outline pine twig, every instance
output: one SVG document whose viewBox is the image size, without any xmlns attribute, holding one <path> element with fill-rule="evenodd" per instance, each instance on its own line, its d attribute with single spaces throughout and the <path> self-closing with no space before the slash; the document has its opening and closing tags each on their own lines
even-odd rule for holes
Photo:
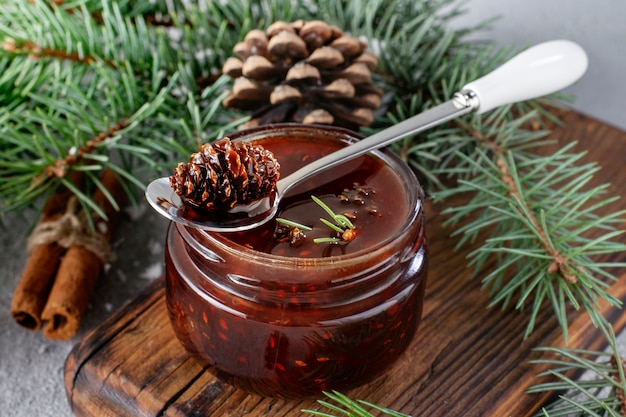
<svg viewBox="0 0 626 417">
<path fill-rule="evenodd" d="M 480 142 L 492 150 L 494 162 L 497 167 L 500 171 L 501 180 L 504 184 L 510 197 L 519 203 L 524 206 L 524 211 L 533 230 L 542 245 L 545 252 L 551 259 L 547 272 L 550 274 L 558 273 L 567 282 L 571 284 L 577 283 L 577 278 L 575 274 L 571 272 L 572 268 L 570 264 L 570 260 L 552 246 L 550 240 L 541 225 L 539 220 L 527 201 L 522 198 L 520 186 L 514 179 L 505 155 L 506 150 L 501 145 L 496 142 L 491 142 L 482 137 L 476 132 L 474 135 Z M 585 273 L 579 265 L 580 272 Z"/>
<path fill-rule="evenodd" d="M 69 52 L 62 50 L 55 50 L 51 48 L 43 48 L 30 41 L 26 41 L 19 44 L 14 39 L 8 39 L 3 41 L 1 45 L 5 52 L 16 54 L 24 54 L 36 59 L 43 59 L 50 58 L 54 59 L 67 60 L 88 65 L 96 60 L 90 56 L 81 56 L 76 52 Z"/>
<path fill-rule="evenodd" d="M 611 357 L 610 362 L 614 372 L 613 380 L 618 384 L 615 389 L 615 394 L 620 403 L 620 407 L 619 410 L 622 416 L 626 417 L 626 389 L 625 384 L 621 381 L 624 381 L 624 369 L 626 364 L 626 360 L 620 356 L 614 353 Z"/>
<path fill-rule="evenodd" d="M 60 178 L 64 177 L 71 168 L 80 162 L 86 155 L 94 153 L 96 147 L 107 139 L 112 138 L 121 130 L 125 128 L 127 123 L 127 119 L 122 119 L 120 122 L 109 128 L 107 132 L 101 132 L 94 138 L 88 140 L 86 144 L 83 145 L 76 150 L 72 150 L 64 157 L 55 160 L 52 164 L 45 167 L 43 173 L 33 179 L 33 183 L 36 184 L 47 179 L 55 177 Z"/>
<path fill-rule="evenodd" d="M 409 417 L 409 416 L 387 408 L 381 407 L 363 400 L 354 400 L 343 394 L 337 391 L 325 392 L 325 396 L 333 402 L 318 399 L 318 403 L 332 411 L 338 412 L 340 414 L 331 414 L 317 410 L 307 409 L 301 410 L 302 412 L 316 416 L 329 417 L 337 417 L 338 415 L 342 415 L 360 417 L 375 417 L 366 409 L 369 408 L 375 410 L 381 413 L 385 416 L 394 417 Z"/>
<path fill-rule="evenodd" d="M 624 398 L 626 383 L 624 360 L 620 354 L 616 338 L 611 326 L 603 319 L 598 323 L 608 343 L 608 351 L 596 351 L 551 347 L 538 348 L 537 351 L 544 353 L 544 357 L 530 363 L 550 366 L 547 370 L 540 373 L 536 377 L 544 379 L 549 378 L 550 382 L 542 382 L 527 389 L 528 394 L 543 392 L 561 392 L 557 401 L 544 407 L 539 416 L 549 417 L 600 416 L 622 417 L 626 416 Z"/>
<path fill-rule="evenodd" d="M 470 154 L 456 152 L 458 163 L 442 169 L 440 173 L 459 176 L 458 186 L 435 194 L 437 199 L 445 199 L 456 194 L 472 192 L 475 198 L 463 206 L 447 208 L 444 212 L 450 215 L 448 226 L 465 222 L 452 233 L 461 236 L 459 245 L 475 241 L 480 231 L 489 230 L 490 237 L 477 249 L 472 252 L 470 264 L 474 266 L 476 275 L 490 256 L 497 256 L 498 267 L 483 278 L 484 285 L 491 288 L 492 305 L 500 303 L 505 306 L 516 298 L 515 307 L 521 310 L 528 300 L 533 300 L 526 336 L 532 332 L 537 314 L 544 302 L 550 302 L 567 341 L 567 317 L 568 305 L 578 310 L 581 306 L 597 321 L 596 301 L 603 298 L 612 305 L 621 304 L 605 290 L 607 285 L 602 279 L 615 280 L 605 269 L 625 266 L 623 262 L 594 263 L 591 258 L 595 255 L 626 250 L 626 244 L 610 241 L 624 232 L 614 227 L 626 212 L 622 210 L 601 217 L 594 212 L 617 199 L 602 197 L 609 185 L 604 184 L 586 191 L 582 190 L 598 168 L 595 164 L 577 165 L 582 155 L 569 153 L 574 144 L 570 144 L 551 155 L 541 156 L 525 151 L 539 138 L 531 132 L 527 135 L 522 131 L 513 135 L 495 136 L 489 141 L 484 140 L 491 133 L 487 130 L 484 135 L 466 137 L 466 141 L 475 144 Z M 500 132 L 519 128 L 521 121 L 508 121 L 495 113 L 490 118 L 501 120 L 502 127 L 494 131 Z M 591 227 L 604 234 L 597 237 L 589 237 Z M 470 212 L 478 214 L 474 220 L 468 220 Z M 555 275 L 563 279 L 554 281 Z"/>
<path fill-rule="evenodd" d="M 464 41 L 465 35 L 483 29 L 485 25 L 451 30 L 449 23 L 463 13 L 462 4 L 454 0 L 416 1 L 400 0 L 302 1 L 280 0 L 209 2 L 177 2 L 166 0 L 37 0 L 11 2 L 0 8 L 0 205 L 0 213 L 35 205 L 59 183 L 72 187 L 66 172 L 83 171 L 93 188 L 101 188 L 96 175 L 107 167 L 141 190 L 144 177 L 162 171 L 176 160 L 244 122 L 247 116 L 220 107 L 227 81 L 219 71 L 235 45 L 251 28 L 263 29 L 276 20 L 322 19 L 364 39 L 379 56 L 379 65 L 374 76 L 379 87 L 387 93 L 375 123 L 360 133 L 372 133 L 448 99 L 463 85 L 494 68 L 515 53 L 511 48 L 497 49 L 493 43 Z M 489 258 L 496 257 L 496 267 L 482 278 L 491 295 L 492 303 L 532 309 L 526 333 L 531 333 L 538 310 L 551 305 L 567 337 L 567 309 L 584 307 L 596 323 L 602 323 L 595 306 L 599 298 L 618 304 L 605 290 L 613 277 L 607 270 L 625 263 L 596 260 L 626 250 L 623 244 L 611 241 L 622 232 L 616 228 L 624 211 L 599 216 L 598 210 L 616 200 L 606 196 L 606 185 L 586 189 L 591 176 L 599 169 L 595 164 L 578 165 L 581 155 L 571 153 L 571 145 L 546 158 L 532 153 L 547 140 L 546 132 L 524 128 L 540 116 L 552 118 L 542 100 L 536 100 L 464 119 L 391 146 L 421 176 L 438 200 L 467 192 L 475 196 L 467 205 L 447 210 L 461 244 L 475 243 L 482 231 L 491 231 L 486 241 L 479 242 L 469 261 L 477 273 Z M 74 190 L 83 207 L 97 210 L 89 194 Z M 594 370 L 592 362 L 583 362 L 580 367 Z M 616 383 L 604 378 L 602 386 Z"/>
</svg>

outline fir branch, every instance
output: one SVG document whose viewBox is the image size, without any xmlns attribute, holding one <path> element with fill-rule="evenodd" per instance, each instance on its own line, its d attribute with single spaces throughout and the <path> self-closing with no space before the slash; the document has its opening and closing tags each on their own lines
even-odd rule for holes
<svg viewBox="0 0 626 417">
<path fill-rule="evenodd" d="M 98 145 L 106 140 L 115 136 L 118 132 L 126 127 L 127 123 L 127 119 L 122 119 L 117 124 L 110 126 L 107 132 L 101 132 L 94 138 L 88 140 L 87 143 L 76 149 L 71 149 L 69 153 L 64 157 L 57 159 L 50 165 L 46 166 L 41 174 L 33 179 L 33 183 L 37 185 L 46 180 L 53 177 L 61 178 L 66 176 L 67 172 L 74 166 L 78 164 L 84 158 L 93 153 Z"/>
<path fill-rule="evenodd" d="M 60 183 L 70 185 L 66 175 L 73 170 L 84 171 L 91 187 L 99 187 L 98 173 L 108 167 L 129 185 L 142 189 L 145 176 L 157 175 L 205 143 L 237 128 L 248 117 L 220 106 L 229 82 L 219 69 L 250 29 L 264 29 L 276 20 L 322 19 L 364 39 L 380 57 L 374 80 L 387 93 L 374 124 L 360 133 L 372 133 L 449 99 L 462 85 L 487 73 L 515 53 L 511 48 L 498 49 L 492 43 L 466 42 L 463 37 L 485 26 L 451 29 L 449 23 L 463 13 L 462 4 L 453 0 L 419 1 L 398 0 L 302 1 L 280 0 L 209 2 L 181 2 L 165 0 L 36 0 L 9 3 L 0 8 L 0 153 L 0 213 L 38 204 Z M 617 306 L 618 302 L 606 292 L 614 277 L 607 270 L 626 265 L 611 260 L 626 247 L 617 241 L 622 210 L 600 215 L 615 198 L 607 196 L 607 185 L 589 187 L 591 176 L 600 168 L 595 164 L 579 164 L 583 154 L 572 153 L 571 144 L 548 156 L 540 156 L 540 147 L 551 141 L 542 120 L 554 120 L 544 100 L 534 100 L 476 116 L 466 117 L 391 146 L 419 174 L 438 201 L 469 192 L 473 196 L 467 204 L 446 210 L 461 245 L 473 244 L 476 248 L 469 259 L 477 274 L 489 259 L 497 259 L 496 267 L 482 278 L 490 292 L 492 305 L 531 307 L 527 335 L 532 331 L 539 309 L 552 307 L 567 337 L 567 311 L 572 308 L 585 309 L 598 326 L 603 323 L 596 306 L 599 298 Z M 88 192 L 73 189 L 82 205 L 95 211 Z M 330 398 L 351 407 L 343 396 Z M 614 386 L 606 377 L 598 384 Z M 580 367 L 593 367 L 586 361 Z"/>
<path fill-rule="evenodd" d="M 397 417 L 409 417 L 405 414 L 402 414 L 396 411 L 387 408 L 381 407 L 363 400 L 354 400 L 343 394 L 337 391 L 331 392 L 324 392 L 326 397 L 333 401 L 318 400 L 318 403 L 332 411 L 339 413 L 340 414 L 331 414 L 317 410 L 307 409 L 301 410 L 302 412 L 313 415 L 327 417 L 336 417 L 340 415 L 359 417 L 375 417 L 366 408 L 370 408 L 379 412 L 384 416 Z"/>
<path fill-rule="evenodd" d="M 626 413 L 625 393 L 626 389 L 625 362 L 619 353 L 618 344 L 610 324 L 603 320 L 600 326 L 609 345 L 608 351 L 596 351 L 550 347 L 540 348 L 536 350 L 543 353 L 545 357 L 531 362 L 539 365 L 548 366 L 547 370 L 540 373 L 536 377 L 551 380 L 532 386 L 526 391 L 530 394 L 544 392 L 561 392 L 559 400 L 545 407 L 539 415 L 552 417 L 565 416 L 606 416 L 623 417 Z"/>
<path fill-rule="evenodd" d="M 10 7 L 0 8 L 0 25 L 0 33 L 4 54 L 44 60 L 61 60 L 88 65 L 96 61 L 104 62 L 110 66 L 116 66 L 119 62 L 129 61 L 139 64 L 144 60 L 149 64 L 154 50 L 164 38 L 155 30 L 148 30 L 147 26 L 141 18 L 136 16 L 132 19 L 123 15 L 118 2 L 101 2 L 101 18 L 95 19 L 85 5 L 70 11 L 38 0 L 33 2 L 16 2 Z M 41 30 L 44 21 L 47 30 Z"/>
<path fill-rule="evenodd" d="M 488 147 L 489 155 L 478 147 L 472 156 L 457 154 L 461 161 L 454 169 L 462 178 L 471 176 L 471 180 L 460 179 L 458 187 L 440 192 L 436 195 L 439 200 L 463 192 L 471 192 L 475 194 L 471 201 L 466 205 L 446 209 L 449 225 L 465 222 L 453 232 L 461 236 L 458 246 L 476 240 L 481 231 L 491 228 L 490 235 L 479 248 L 472 252 L 470 264 L 475 266 L 476 275 L 491 256 L 497 256 L 498 267 L 483 278 L 484 285 L 491 288 L 492 306 L 501 302 L 504 307 L 516 298 L 515 307 L 521 310 L 530 299 L 533 304 L 527 329 L 526 337 L 533 331 L 536 315 L 544 302 L 550 302 L 567 341 L 567 304 L 577 309 L 583 306 L 594 318 L 597 300 L 604 299 L 612 305 L 619 305 L 619 301 L 607 293 L 607 283 L 597 278 L 616 279 L 604 269 L 626 266 L 624 262 L 607 262 L 601 265 L 592 262 L 592 256 L 602 253 L 616 253 L 626 249 L 626 245 L 611 240 L 623 232 L 614 228 L 626 211 L 617 211 L 603 217 L 589 209 L 597 209 L 615 200 L 604 196 L 608 185 L 603 185 L 582 191 L 597 168 L 594 164 L 582 166 L 575 165 L 582 155 L 568 153 L 574 143 L 546 157 L 524 154 L 516 161 L 513 153 L 493 152 L 494 145 Z M 592 228 L 606 231 L 598 236 L 590 236 L 586 232 Z M 470 213 L 477 213 L 476 219 L 465 221 Z"/>
<path fill-rule="evenodd" d="M 39 196 L 47 194 L 57 185 L 51 178 L 62 178 L 72 170 L 89 172 L 88 179 L 97 185 L 97 174 L 107 167 L 116 171 L 121 178 L 143 189 L 143 181 L 131 172 L 136 166 L 157 168 L 159 160 L 169 160 L 174 154 L 190 147 L 171 140 L 154 142 L 152 132 L 165 130 L 158 114 L 168 108 L 169 116 L 183 118 L 180 111 L 182 99 L 175 95 L 178 72 L 165 70 L 162 58 L 171 54 L 155 54 L 155 48 L 165 49 L 163 31 L 148 28 L 140 16 L 124 16 L 118 3 L 100 2 L 99 15 L 104 19 L 102 24 L 93 17 L 92 2 L 70 10 L 39 2 L 25 3 L 0 9 L 6 19 L 0 29 L 6 70 L 0 79 L 0 106 L 9 110 L 0 129 L 3 137 L 7 138 L 2 148 L 0 191 L 3 212 L 32 204 Z M 84 207 L 93 207 L 86 193 L 76 193 Z M 46 33 L 40 31 L 36 21 L 46 22 L 53 29 Z M 28 47 L 28 51 L 20 51 L 14 46 L 20 42 Z M 195 89 L 196 85 L 186 87 Z"/>
<path fill-rule="evenodd" d="M 160 88 L 161 81 L 153 83 L 159 90 L 149 92 L 149 97 L 142 91 L 144 87 L 133 83 L 134 77 L 103 66 L 91 66 L 95 77 L 90 78 L 89 85 L 83 83 L 83 72 L 78 70 L 78 77 L 49 81 L 44 90 L 51 89 L 54 99 L 44 91 L 29 94 L 33 107 L 8 116 L 0 130 L 11 146 L 0 151 L 4 157 L 0 163 L 0 169 L 3 173 L 0 183 L 0 193 L 5 205 L 2 210 L 13 210 L 31 201 L 53 184 L 46 180 L 53 178 L 64 178 L 71 170 L 98 171 L 114 165 L 110 157 L 115 152 L 130 154 L 146 163 L 153 164 L 152 159 L 145 156 L 145 148 L 137 145 L 132 137 L 133 131 L 157 110 L 168 94 L 169 87 Z M 80 199 L 87 206 L 87 199 Z M 121 84 L 127 89 L 119 89 Z M 15 161 L 16 157 L 24 162 Z"/>
</svg>

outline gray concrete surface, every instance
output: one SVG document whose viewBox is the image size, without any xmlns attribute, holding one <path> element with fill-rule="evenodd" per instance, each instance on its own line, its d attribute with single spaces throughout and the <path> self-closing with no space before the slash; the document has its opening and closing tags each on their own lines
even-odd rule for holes
<svg viewBox="0 0 626 417">
<path fill-rule="evenodd" d="M 476 37 L 492 40 L 503 46 L 514 46 L 519 48 L 554 39 L 568 39 L 579 43 L 589 55 L 589 67 L 586 73 L 578 83 L 564 91 L 577 95 L 574 107 L 586 114 L 626 130 L 626 107 L 623 102 L 626 95 L 626 85 L 624 78 L 626 71 L 626 3 L 622 0 L 468 0 L 466 4 L 469 13 L 457 21 L 464 25 L 481 22 L 495 16 L 499 17 L 491 26 L 491 30 Z"/>
<path fill-rule="evenodd" d="M 465 18 L 464 24 L 483 20 L 494 15 L 502 15 L 502 19 L 494 24 L 493 30 L 484 34 L 484 38 L 494 39 L 503 45 L 523 46 L 551 39 L 564 38 L 579 42 L 587 51 L 591 60 L 588 72 L 580 82 L 568 91 L 577 94 L 576 109 L 626 130 L 626 88 L 623 78 L 626 72 L 626 3 L 622 0 L 527 0 L 522 2 L 515 0 L 473 0 L 466 3 L 470 12 Z M 12 294 L 26 259 L 24 248 L 28 223 L 16 221 L 16 217 L 9 217 L 7 230 L 0 230 L 0 415 L 20 417 L 71 417 L 63 385 L 63 364 L 74 342 L 50 342 L 39 333 L 28 332 L 15 325 L 9 315 Z M 80 334 L 96 325 L 151 281 L 162 273 L 163 241 L 166 223 L 144 207 L 144 211 L 122 219 L 113 241 L 117 259 L 98 283 Z"/>
<path fill-rule="evenodd" d="M 7 222 L 9 229 L 1 231 L 0 246 L 0 417 L 60 417 L 71 416 L 63 384 L 64 362 L 75 341 L 60 342 L 47 340 L 40 332 L 31 332 L 18 327 L 9 315 L 13 290 L 26 261 L 25 247 L 29 223 L 10 215 Z M 153 213 L 145 204 L 138 210 L 128 212 L 121 218 L 112 241 L 113 248 L 117 259 L 109 265 L 97 284 L 81 328 L 78 338 L 105 318 L 163 272 L 163 243 L 167 222 Z"/>
</svg>

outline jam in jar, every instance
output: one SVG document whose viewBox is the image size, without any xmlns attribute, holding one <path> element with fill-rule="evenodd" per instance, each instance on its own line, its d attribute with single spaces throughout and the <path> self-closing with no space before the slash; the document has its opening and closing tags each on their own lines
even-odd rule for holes
<svg viewBox="0 0 626 417">
<path fill-rule="evenodd" d="M 285 237 L 285 227 L 273 220 L 253 230 L 233 233 L 212 233 L 172 223 L 168 231 L 166 250 L 166 295 L 169 314 L 176 335 L 186 349 L 220 377 L 241 388 L 266 396 L 289 398 L 313 397 L 332 389 L 343 390 L 368 382 L 385 371 L 405 350 L 416 332 L 420 320 L 426 280 L 427 257 L 421 189 L 412 171 L 391 152 L 376 151 L 320 173 L 290 191 L 281 201 L 277 217 L 310 227 L 297 242 Z M 272 151 L 280 163 L 283 177 L 305 164 L 357 140 L 353 133 L 338 128 L 300 125 L 269 125 L 233 134 L 230 139 L 251 141 Z M 310 197 L 315 195 L 336 213 L 343 213 L 354 221 L 355 237 L 348 242 L 314 243 L 315 239 L 335 233 L 319 220 L 329 215 Z"/>
</svg>

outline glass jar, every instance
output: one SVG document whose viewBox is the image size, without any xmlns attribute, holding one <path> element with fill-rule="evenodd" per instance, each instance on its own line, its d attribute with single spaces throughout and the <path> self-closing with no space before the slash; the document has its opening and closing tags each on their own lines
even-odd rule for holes
<svg viewBox="0 0 626 417">
<path fill-rule="evenodd" d="M 172 223 L 168 231 L 166 246 L 166 295 L 169 314 L 176 335 L 186 349 L 219 377 L 239 387 L 265 396 L 295 398 L 318 396 L 323 390 L 343 390 L 368 382 L 388 369 L 410 344 L 420 322 L 426 279 L 427 259 L 422 192 L 415 175 L 402 161 L 390 152 L 378 151 L 361 157 L 350 165 L 334 168 L 325 176 L 320 174 L 292 192 L 291 204 L 297 205 L 300 195 L 341 193 L 346 187 L 342 182 L 355 180 L 346 172 L 356 172 L 359 178 L 369 182 L 370 167 L 378 165 L 385 174 L 375 190 L 380 203 L 372 217 L 390 221 L 382 224 L 386 234 L 377 241 L 359 234 L 349 245 L 354 245 L 354 251 L 336 250 L 337 244 L 324 244 L 331 248 L 311 257 L 298 256 L 305 251 L 279 255 L 252 248 L 238 235 L 211 233 Z M 234 140 L 246 140 L 261 144 L 272 151 L 281 165 L 281 176 L 285 176 L 306 161 L 320 156 L 306 150 L 309 145 L 324 154 L 358 139 L 355 134 L 339 128 L 298 125 L 272 125 L 240 132 L 229 137 Z M 394 208 L 389 214 L 379 214 L 380 205 Z M 251 238 L 263 233 L 249 230 L 243 234 Z"/>
</svg>

